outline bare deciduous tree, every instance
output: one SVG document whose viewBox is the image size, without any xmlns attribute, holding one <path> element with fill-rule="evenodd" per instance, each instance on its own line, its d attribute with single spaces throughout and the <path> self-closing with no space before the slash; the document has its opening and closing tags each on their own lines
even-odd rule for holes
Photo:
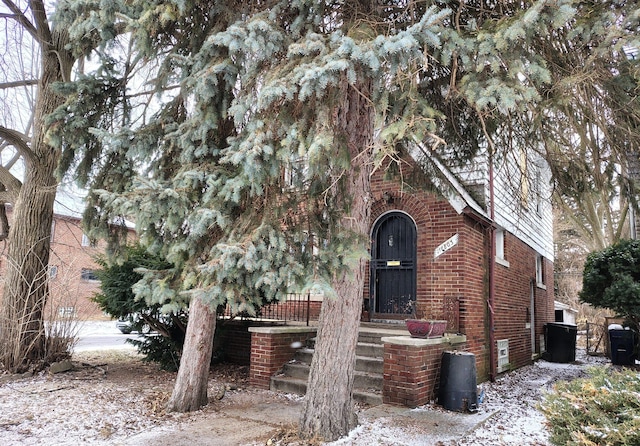
<svg viewBox="0 0 640 446">
<path fill-rule="evenodd" d="M 50 235 L 53 217 L 53 205 L 58 182 L 55 175 L 61 152 L 47 141 L 47 116 L 63 103 L 65 99 L 56 93 L 52 87 L 55 83 L 69 80 L 74 60 L 67 47 L 68 37 L 65 29 L 57 29 L 51 24 L 45 3 L 41 0 L 21 1 L 3 0 L 0 17 L 6 42 L 3 69 L 4 78 L 0 84 L 4 121 L 0 125 L 0 148 L 2 152 L 2 165 L 0 169 L 0 238 L 7 241 L 7 269 L 0 311 L 0 362 L 10 371 L 23 371 L 43 358 L 46 353 L 43 314 L 48 294 L 47 275 L 50 247 Z M 5 208 L 9 203 L 12 208 L 12 225 L 7 221 Z M 17 175 L 11 168 L 17 166 L 19 160 L 22 168 Z"/>
</svg>

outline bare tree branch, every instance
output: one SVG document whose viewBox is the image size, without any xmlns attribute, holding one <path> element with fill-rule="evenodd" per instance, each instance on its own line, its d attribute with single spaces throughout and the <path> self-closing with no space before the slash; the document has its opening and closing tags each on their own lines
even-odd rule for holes
<svg viewBox="0 0 640 446">
<path fill-rule="evenodd" d="M 50 45 L 52 42 L 51 30 L 49 24 L 45 8 L 44 2 L 40 0 L 30 0 L 30 6 L 35 19 L 35 25 L 37 29 L 38 38 L 40 42 L 45 43 Z"/>
<path fill-rule="evenodd" d="M 33 85 L 37 85 L 39 81 L 37 80 L 39 79 L 27 79 L 23 80 L 10 82 L 0 83 L 0 89 L 8 89 L 13 88 Z"/>
<path fill-rule="evenodd" d="M 2 0 L 5 5 L 13 12 L 13 16 L 10 16 L 10 18 L 14 18 L 25 30 L 31 34 L 34 39 L 38 39 L 38 32 L 36 28 L 30 21 L 13 1 L 9 0 Z"/>
<path fill-rule="evenodd" d="M 4 186 L 0 184 L 0 210 L 1 210 L 5 203 L 12 203 L 16 200 L 13 199 L 15 198 L 13 194 L 3 189 Z"/>
<path fill-rule="evenodd" d="M 0 186 L 5 188 L 0 190 L 5 192 L 0 192 L 0 202 L 15 202 L 15 197 L 20 189 L 22 184 L 9 170 L 2 166 L 0 166 Z"/>
<path fill-rule="evenodd" d="M 7 142 L 13 146 L 24 156 L 27 161 L 35 161 L 35 156 L 30 147 L 28 143 L 28 138 L 19 132 L 17 131 L 0 126 L 0 138 L 4 138 Z"/>
</svg>

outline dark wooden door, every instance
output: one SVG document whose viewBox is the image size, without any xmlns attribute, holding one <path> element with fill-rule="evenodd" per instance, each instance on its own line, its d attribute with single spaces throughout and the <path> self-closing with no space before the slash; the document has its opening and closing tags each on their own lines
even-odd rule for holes
<svg viewBox="0 0 640 446">
<path fill-rule="evenodd" d="M 374 314 L 387 315 L 412 315 L 415 306 L 416 292 L 416 228 L 414 222 L 405 214 L 398 212 L 394 212 L 385 215 L 374 225 L 372 242 L 371 281 L 370 287 L 371 299 L 371 308 Z"/>
</svg>

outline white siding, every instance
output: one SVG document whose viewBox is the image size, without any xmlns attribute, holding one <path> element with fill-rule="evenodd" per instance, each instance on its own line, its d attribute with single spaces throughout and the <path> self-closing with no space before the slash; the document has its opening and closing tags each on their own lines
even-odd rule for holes
<svg viewBox="0 0 640 446">
<path fill-rule="evenodd" d="M 550 177 L 550 172 L 544 160 L 537 154 L 526 154 L 526 158 L 519 153 L 511 153 L 494 160 L 494 179 L 495 221 L 497 225 L 520 239 L 541 255 L 550 260 L 554 259 Z M 471 188 L 478 184 L 484 184 L 484 203 L 487 203 L 487 214 L 491 215 L 489 207 L 490 200 L 488 158 L 484 152 L 462 167 L 454 168 L 454 173 L 467 188 Z M 523 186 L 528 195 L 524 201 L 521 193 Z M 523 164 L 527 165 L 524 178 L 521 172 Z"/>
<path fill-rule="evenodd" d="M 544 257 L 552 261 L 554 257 L 550 176 L 549 168 L 539 154 L 519 152 L 495 157 L 494 164 L 494 200 L 495 204 L 494 217 L 496 225 L 517 237 Z M 447 165 L 446 169 L 438 159 L 430 155 L 430 150 L 424 147 L 413 154 L 416 160 L 426 155 L 448 180 L 449 185 L 434 176 L 433 180 L 435 184 L 458 212 L 467 206 L 487 216 L 491 214 L 489 207 L 490 199 L 488 159 L 486 150 L 481 151 L 474 159 L 458 166 Z M 446 159 L 447 153 L 446 148 L 440 156 L 442 160 Z"/>
<path fill-rule="evenodd" d="M 518 160 L 506 158 L 500 165 L 496 165 L 494 170 L 495 220 L 497 224 L 523 241 L 541 255 L 553 262 L 554 256 L 550 179 L 550 172 L 544 160 L 528 155 L 527 160 L 528 171 L 525 179 L 522 178 Z M 528 191 L 528 195 L 524 200 L 521 194 L 521 181 L 525 181 L 524 190 Z"/>
</svg>

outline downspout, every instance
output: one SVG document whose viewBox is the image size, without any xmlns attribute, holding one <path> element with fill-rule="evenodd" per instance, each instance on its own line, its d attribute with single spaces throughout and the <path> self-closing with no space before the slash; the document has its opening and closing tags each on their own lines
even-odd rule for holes
<svg viewBox="0 0 640 446">
<path fill-rule="evenodd" d="M 489 342 L 490 346 L 489 353 L 490 366 L 489 377 L 490 381 L 494 382 L 496 378 L 496 368 L 497 368 L 495 351 L 496 347 L 495 342 L 495 316 L 494 312 L 495 284 L 495 258 L 496 254 L 495 237 L 495 232 L 496 228 L 495 221 L 494 171 L 493 166 L 493 155 L 490 150 L 489 157 L 489 188 L 490 214 L 489 237 L 490 249 L 489 274 L 489 294 L 488 298 L 489 320 Z"/>
</svg>

